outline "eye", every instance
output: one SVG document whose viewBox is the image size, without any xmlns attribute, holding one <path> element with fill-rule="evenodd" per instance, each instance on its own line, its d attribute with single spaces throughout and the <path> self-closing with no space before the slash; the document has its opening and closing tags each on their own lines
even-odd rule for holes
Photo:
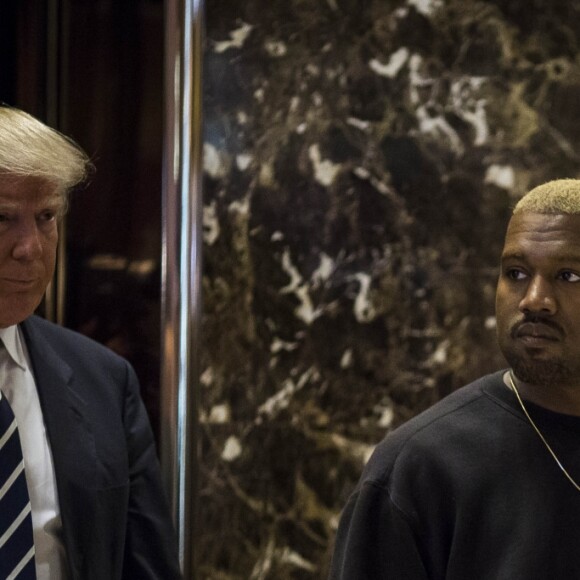
<svg viewBox="0 0 580 580">
<path fill-rule="evenodd" d="M 43 223 L 54 221 L 56 218 L 56 211 L 52 210 L 45 210 L 39 214 L 37 218 L 39 222 L 45 222 Z"/>
<path fill-rule="evenodd" d="M 522 280 L 526 278 L 526 275 L 521 269 L 517 268 L 509 268 L 505 270 L 505 275 L 508 279 L 516 281 Z"/>
<path fill-rule="evenodd" d="M 8 227 L 13 219 L 15 217 L 10 213 L 6 213 L 0 212 L 0 225 L 4 227 Z"/>
<path fill-rule="evenodd" d="M 580 282 L 580 275 L 577 274 L 571 271 L 566 270 L 560 273 L 559 276 L 564 281 L 573 283 Z"/>
</svg>

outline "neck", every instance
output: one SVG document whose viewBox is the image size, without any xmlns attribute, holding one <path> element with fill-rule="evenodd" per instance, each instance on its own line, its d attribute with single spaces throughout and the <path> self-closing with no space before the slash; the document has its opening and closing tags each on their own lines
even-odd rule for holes
<svg viewBox="0 0 580 580">
<path fill-rule="evenodd" d="M 545 386 L 528 383 L 521 381 L 510 371 L 513 380 L 522 398 L 548 410 L 563 414 L 571 415 L 580 417 L 580 385 L 557 385 Z M 504 379 L 509 388 L 509 379 L 506 375 Z"/>
</svg>

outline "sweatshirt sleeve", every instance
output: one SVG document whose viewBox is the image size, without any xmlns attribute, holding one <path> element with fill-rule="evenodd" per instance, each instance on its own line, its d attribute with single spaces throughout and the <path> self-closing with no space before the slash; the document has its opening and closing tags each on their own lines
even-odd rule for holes
<svg viewBox="0 0 580 580">
<path fill-rule="evenodd" d="M 330 575 L 330 580 L 427 580 L 428 576 L 419 551 L 415 535 L 404 513 L 400 511 L 390 498 L 387 490 L 375 483 L 366 481 L 351 497 L 342 514 L 336 540 Z"/>
</svg>

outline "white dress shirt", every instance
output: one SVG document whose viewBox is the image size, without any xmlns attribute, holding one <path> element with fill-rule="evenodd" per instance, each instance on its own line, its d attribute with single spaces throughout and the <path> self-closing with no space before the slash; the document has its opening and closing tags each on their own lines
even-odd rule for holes
<svg viewBox="0 0 580 580">
<path fill-rule="evenodd" d="M 67 580 L 67 567 L 62 536 L 62 526 L 51 450 L 47 437 L 39 399 L 28 353 L 21 332 L 17 326 L 0 329 L 0 337 L 6 348 L 0 348 L 0 387 L 10 404 L 18 424 L 24 459 L 26 479 L 31 505 L 33 530 L 35 549 L 35 562 L 38 580 Z"/>
</svg>

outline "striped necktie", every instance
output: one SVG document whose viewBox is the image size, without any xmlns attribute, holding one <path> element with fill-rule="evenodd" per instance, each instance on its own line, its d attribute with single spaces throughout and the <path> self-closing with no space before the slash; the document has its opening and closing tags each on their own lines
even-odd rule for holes
<svg viewBox="0 0 580 580">
<path fill-rule="evenodd" d="M 17 423 L 9 403 L 5 397 L 1 395 L 0 404 L 0 578 L 8 580 L 34 580 L 36 576 L 34 558 L 34 551 L 31 510 L 24 470 L 24 465 Z"/>
</svg>

